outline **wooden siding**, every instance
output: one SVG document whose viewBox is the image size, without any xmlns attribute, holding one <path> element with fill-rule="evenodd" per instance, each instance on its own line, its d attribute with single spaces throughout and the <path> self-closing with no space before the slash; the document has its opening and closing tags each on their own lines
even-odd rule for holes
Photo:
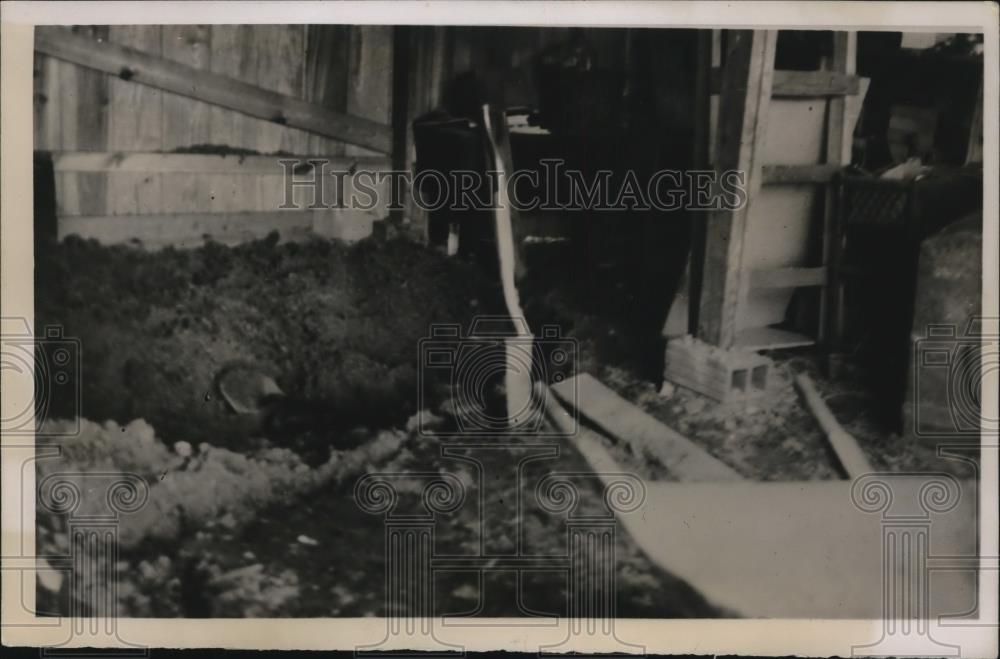
<svg viewBox="0 0 1000 659">
<path fill-rule="evenodd" d="M 158 89 L 35 52 L 35 149 L 56 152 L 89 152 L 127 155 L 200 151 L 329 157 L 339 162 L 346 153 L 362 161 L 373 152 L 329 138 Z M 392 27 L 378 26 L 223 25 L 79 26 L 74 32 L 237 80 L 270 91 L 388 125 L 391 108 Z M 119 167 L 59 170 L 56 174 L 58 214 L 62 217 L 106 217 L 202 213 L 223 213 L 237 219 L 247 212 L 271 213 L 279 208 L 285 194 L 276 157 L 273 173 L 243 166 L 206 172 L 179 169 L 144 171 Z M 370 159 L 383 169 L 388 159 Z M 38 32 L 65 28 L 37 27 Z M 370 225 L 372 213 L 365 213 L 365 224 Z"/>
</svg>

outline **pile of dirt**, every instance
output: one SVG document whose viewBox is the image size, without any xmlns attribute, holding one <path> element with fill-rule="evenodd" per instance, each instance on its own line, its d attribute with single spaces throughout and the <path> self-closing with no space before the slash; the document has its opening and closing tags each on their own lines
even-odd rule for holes
<svg viewBox="0 0 1000 659">
<path fill-rule="evenodd" d="M 232 248 L 210 243 L 195 250 L 166 249 L 152 253 L 126 246 L 108 247 L 72 238 L 38 252 L 36 266 L 36 328 L 40 335 L 48 325 L 60 325 L 64 335 L 81 341 L 81 400 L 68 396 L 51 399 L 48 418 L 84 417 L 95 421 L 146 419 L 166 441 L 198 438 L 216 445 L 233 447 L 247 440 L 246 422 L 231 414 L 213 390 L 213 378 L 227 364 L 240 361 L 258 364 L 272 375 L 286 394 L 352 415 L 361 404 L 378 410 L 383 419 L 399 425 L 416 410 L 419 343 L 435 323 L 467 324 L 478 311 L 491 308 L 496 291 L 474 268 L 404 241 L 363 241 L 352 246 L 326 241 L 280 244 L 278 235 Z"/>
<path fill-rule="evenodd" d="M 54 324 L 81 343 L 82 402 L 70 397 L 52 399 L 48 417 L 91 419 L 50 470 L 136 471 L 151 484 L 148 507 L 125 522 L 131 530 L 120 554 L 119 614 L 129 616 L 249 617 L 253 616 L 312 617 L 384 615 L 385 520 L 361 510 L 345 485 L 353 479 L 323 477 L 333 467 L 358 474 L 370 469 L 399 474 L 402 512 L 420 504 L 418 475 L 453 473 L 467 490 L 464 505 L 435 524 L 435 547 L 447 554 L 478 556 L 483 547 L 546 556 L 566 555 L 567 513 L 557 514 L 533 505 L 539 480 L 554 470 L 578 476 L 579 515 L 606 514 L 596 478 L 585 476 L 587 465 L 569 443 L 554 459 L 533 462 L 519 477 L 514 468 L 537 441 L 515 438 L 475 455 L 442 437 L 420 433 L 410 410 L 436 407 L 433 400 L 416 400 L 420 342 L 437 322 L 468 326 L 473 317 L 502 309 L 498 290 L 471 266 L 410 243 L 365 241 L 352 247 L 330 242 L 282 244 L 274 237 L 233 248 L 210 244 L 196 250 L 150 252 L 71 239 L 38 252 L 36 268 L 37 329 Z M 228 411 L 212 390 L 216 372 L 235 360 L 267 365 L 286 394 L 338 410 L 366 401 L 388 418 L 403 418 L 405 430 L 369 430 L 363 448 L 335 453 L 323 464 L 303 464 L 296 455 L 259 445 L 250 427 Z M 565 572 L 538 572 L 516 582 L 512 573 L 491 571 L 482 582 L 471 572 L 445 573 L 435 584 L 435 606 L 442 614 L 481 609 L 480 615 L 514 617 L 528 608 L 565 616 L 569 587 Z M 720 613 L 687 584 L 652 565 L 626 533 L 619 533 L 614 544 L 619 616 L 710 617 Z M 58 519 L 39 515 L 40 544 L 55 553 L 66 553 L 66 540 Z M 445 382 L 430 381 L 443 402 L 450 395 Z M 393 451 L 371 453 L 388 442 Z"/>
</svg>

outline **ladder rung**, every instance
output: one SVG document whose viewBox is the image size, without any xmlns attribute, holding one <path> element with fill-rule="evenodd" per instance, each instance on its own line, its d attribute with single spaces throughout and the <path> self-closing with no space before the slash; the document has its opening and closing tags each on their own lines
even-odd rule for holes
<svg viewBox="0 0 1000 659">
<path fill-rule="evenodd" d="M 848 95 L 855 95 L 859 93 L 860 86 L 859 77 L 855 75 L 826 70 L 810 71 L 775 70 L 772 83 L 772 97 L 818 97 Z M 721 87 L 721 70 L 717 66 L 711 70 L 710 90 L 714 94 L 719 94 Z"/>
<path fill-rule="evenodd" d="M 749 285 L 751 289 L 788 288 L 825 286 L 827 282 L 827 269 L 823 267 L 783 267 L 785 268 L 758 269 L 751 271 Z"/>
<path fill-rule="evenodd" d="M 735 349 L 751 351 L 800 347 L 815 345 L 816 339 L 796 332 L 770 327 L 745 328 L 738 332 L 733 345 Z"/>
<path fill-rule="evenodd" d="M 762 170 L 762 183 L 767 184 L 821 183 L 829 183 L 841 166 L 834 164 L 814 164 L 812 165 L 763 165 Z"/>
</svg>

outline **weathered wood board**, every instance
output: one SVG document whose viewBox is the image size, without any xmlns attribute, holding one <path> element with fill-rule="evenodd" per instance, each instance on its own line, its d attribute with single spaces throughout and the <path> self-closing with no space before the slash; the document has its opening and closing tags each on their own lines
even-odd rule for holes
<svg viewBox="0 0 1000 659">
<path fill-rule="evenodd" d="M 300 241 L 315 237 L 333 238 L 347 242 L 354 242 L 371 234 L 374 221 L 379 218 L 371 213 L 347 210 L 336 211 L 324 210 L 317 211 L 300 210 L 296 211 L 159 214 L 93 216 L 73 216 L 62 218 L 58 233 L 60 239 L 70 235 L 95 239 L 106 244 L 132 244 L 148 249 L 168 247 L 197 247 L 208 241 L 229 245 L 264 238 L 276 230 L 282 242 Z"/>
<path fill-rule="evenodd" d="M 286 198 L 281 171 L 273 155 L 267 172 L 262 157 L 239 155 L 250 153 L 327 157 L 343 156 L 345 143 L 152 87 L 43 54 L 35 53 L 35 149 L 55 152 L 57 164 L 61 153 L 75 154 L 76 166 L 57 171 L 57 196 L 59 217 L 94 217 L 213 213 L 274 212 Z M 213 74 L 219 74 L 263 90 L 312 103 L 342 114 L 351 106 L 365 119 L 387 124 L 391 89 L 391 39 L 384 38 L 392 28 L 347 26 L 258 25 L 145 25 L 76 28 L 77 37 L 93 37 Z M 346 235 L 356 236 L 360 227 L 369 226 L 372 211 L 380 218 L 387 214 L 382 193 L 377 209 L 355 213 L 365 221 L 352 224 Z M 182 158 L 202 158 L 227 151 L 238 155 L 217 158 L 223 167 L 204 171 Z M 384 155 L 375 165 L 357 148 L 358 167 L 382 171 Z M 366 73 L 358 89 L 349 88 L 349 66 Z M 310 202 L 310 191 L 297 187 L 292 196 L 299 205 Z M 336 219 L 319 223 L 331 234 L 343 234 Z M 36 32 L 45 39 L 66 28 L 42 26 Z M 103 154 L 120 158 L 103 170 L 95 159 Z M 163 154 L 165 170 L 155 169 L 157 155 Z M 252 159 L 258 168 L 244 166 L 244 159 Z M 190 232 L 181 224 L 179 236 Z"/>
<path fill-rule="evenodd" d="M 934 573 L 930 588 L 909 600 L 910 610 L 885 610 L 884 588 L 928 578 L 923 557 L 909 554 L 912 546 L 932 557 L 947 557 L 951 564 L 977 565 L 977 489 L 974 481 L 958 481 L 942 475 L 873 474 L 853 482 L 849 480 L 765 483 L 742 480 L 726 482 L 666 482 L 643 480 L 644 502 L 632 512 L 618 513 L 619 522 L 653 563 L 697 589 L 710 602 L 747 618 L 822 618 L 879 620 L 888 617 L 928 617 L 974 610 L 978 594 L 975 570 L 943 569 Z M 596 432 L 580 425 L 575 431 L 567 413 L 550 404 L 548 417 L 565 431 L 599 479 L 626 471 L 607 450 Z M 892 554 L 886 533 L 915 533 L 910 542 Z M 930 504 L 938 510 L 924 509 L 928 487 L 946 494 L 947 505 Z M 892 497 L 864 495 L 865 488 L 886 487 Z M 890 515 L 907 515 L 895 528 Z"/>
<path fill-rule="evenodd" d="M 792 618 L 851 618 L 880 620 L 893 614 L 883 609 L 885 578 L 914 580 L 916 567 L 908 567 L 903 556 L 886 556 L 885 531 L 892 525 L 877 512 L 865 512 L 853 502 L 851 480 L 769 483 L 758 482 L 694 483 L 646 482 L 646 501 L 636 512 L 619 515 L 620 522 L 654 563 L 692 585 L 711 602 L 747 617 Z M 956 508 L 946 513 L 926 515 L 926 542 L 932 555 L 974 558 L 976 550 L 976 483 L 961 481 L 961 497 Z M 977 600 L 975 571 L 936 571 L 924 596 L 916 598 L 934 616 L 973 610 Z M 920 490 L 935 477 L 906 477 L 889 475 L 884 480 L 891 489 L 893 508 L 908 508 L 919 513 Z"/>
<path fill-rule="evenodd" d="M 580 374 L 551 386 L 552 390 L 563 404 L 571 408 L 615 439 L 626 444 L 638 455 L 656 460 L 680 480 L 689 481 L 729 481 L 742 479 L 738 473 L 683 436 L 666 426 L 619 396 L 589 374 Z"/>
</svg>

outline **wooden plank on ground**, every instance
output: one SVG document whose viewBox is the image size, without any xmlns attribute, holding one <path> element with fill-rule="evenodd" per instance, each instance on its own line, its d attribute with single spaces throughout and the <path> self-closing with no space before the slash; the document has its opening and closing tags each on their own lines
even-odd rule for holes
<svg viewBox="0 0 1000 659">
<path fill-rule="evenodd" d="M 617 515 L 619 522 L 654 564 L 688 583 L 711 602 L 748 618 L 849 618 L 874 620 L 886 618 L 886 588 L 910 586 L 929 546 L 934 556 L 964 557 L 977 566 L 977 488 L 975 480 L 954 481 L 939 474 L 913 476 L 889 474 L 860 485 L 883 486 L 892 497 L 867 501 L 867 510 L 859 506 L 858 486 L 848 481 L 689 483 L 645 482 L 645 503 L 635 511 Z M 908 609 L 908 614 L 927 620 L 952 612 L 974 610 L 978 596 L 976 570 L 934 573 L 934 586 L 910 597 L 925 610 Z M 919 508 L 927 489 L 960 491 L 957 507 Z M 927 511 L 911 529 L 893 527 L 897 543 L 887 544 L 887 519 Z M 877 622 L 870 633 L 872 642 L 882 637 Z M 899 654 L 899 645 L 886 646 L 882 654 Z M 850 654 L 850 641 L 844 639 L 844 654 Z M 876 655 L 870 646 L 862 653 Z M 892 593 L 902 599 L 902 589 Z"/>
<path fill-rule="evenodd" d="M 875 471 L 855 439 L 841 426 L 832 413 L 817 390 L 811 378 L 805 374 L 798 374 L 795 379 L 795 383 L 799 391 L 816 420 L 824 432 L 840 463 L 846 475 L 852 480 Z"/>
<path fill-rule="evenodd" d="M 66 30 L 40 32 L 36 37 L 35 49 L 43 53 L 98 70 L 114 74 L 121 78 L 224 107 L 280 124 L 299 128 L 385 153 L 391 151 L 391 132 L 389 126 L 363 118 L 337 113 L 300 99 L 269 91 L 239 81 L 235 79 L 170 61 L 138 50 L 73 34 Z"/>
<path fill-rule="evenodd" d="M 724 69 L 719 114 L 718 142 L 713 162 L 717 171 L 733 170 L 746 172 L 748 203 L 739 208 L 711 212 L 707 221 L 704 271 L 699 312 L 699 339 L 726 349 L 733 345 L 737 329 L 737 313 L 746 289 L 742 276 L 743 249 L 746 224 L 750 206 L 754 202 L 761 184 L 761 164 L 758 157 L 764 139 L 771 88 L 777 32 L 762 30 L 737 30 L 729 32 L 727 64 Z"/>
<path fill-rule="evenodd" d="M 589 374 L 580 374 L 552 386 L 552 390 L 563 404 L 570 407 L 616 440 L 625 443 L 636 453 L 658 461 L 681 481 L 729 481 L 742 479 L 738 473 L 680 434 L 666 426 L 619 396 Z"/>
</svg>

